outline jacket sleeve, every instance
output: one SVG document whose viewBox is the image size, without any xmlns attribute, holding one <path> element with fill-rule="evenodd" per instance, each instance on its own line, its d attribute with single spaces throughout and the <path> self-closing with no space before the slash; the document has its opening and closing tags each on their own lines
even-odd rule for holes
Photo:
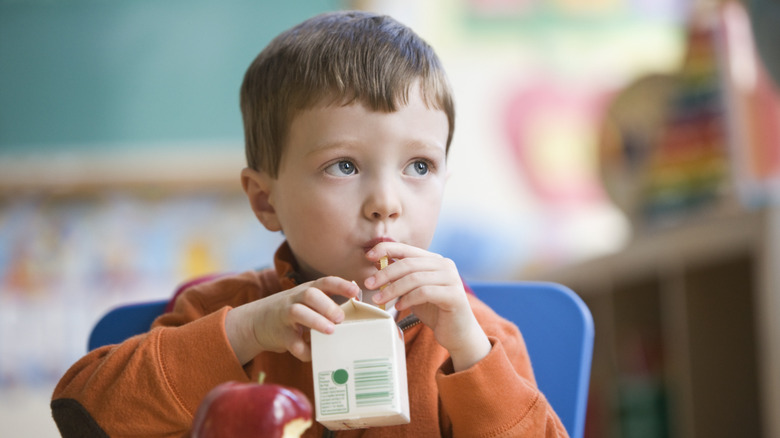
<svg viewBox="0 0 780 438">
<path fill-rule="evenodd" d="M 175 312 L 159 317 L 150 332 L 133 337 L 120 344 L 101 347 L 89 353 L 73 365 L 60 380 L 53 393 L 51 406 L 54 419 L 63 436 L 181 436 L 190 428 L 194 412 L 205 394 L 218 383 L 230 380 L 247 381 L 248 377 L 231 349 L 224 330 L 224 322 L 229 306 L 204 316 L 195 304 L 179 299 Z"/>
<path fill-rule="evenodd" d="M 440 369 L 436 378 L 443 409 L 450 422 L 453 437 L 489 436 L 494 437 L 568 437 L 567 432 L 556 414 L 536 385 L 528 354 L 521 336 L 516 326 L 504 321 L 485 328 L 493 348 L 488 355 L 469 369 L 454 373 L 451 361 L 447 361 Z"/>
</svg>

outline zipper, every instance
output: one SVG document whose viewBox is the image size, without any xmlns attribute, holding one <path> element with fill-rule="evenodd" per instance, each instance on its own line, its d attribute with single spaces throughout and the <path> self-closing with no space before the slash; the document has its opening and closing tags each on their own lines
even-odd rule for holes
<svg viewBox="0 0 780 438">
<path fill-rule="evenodd" d="M 421 322 L 417 316 L 413 314 L 411 314 L 404 318 L 397 323 L 398 327 L 403 331 L 405 331 L 415 326 L 420 324 Z"/>
</svg>

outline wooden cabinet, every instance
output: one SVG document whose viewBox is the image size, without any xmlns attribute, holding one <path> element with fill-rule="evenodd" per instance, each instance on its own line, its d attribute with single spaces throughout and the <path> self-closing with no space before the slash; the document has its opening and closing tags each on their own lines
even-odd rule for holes
<svg viewBox="0 0 780 438">
<path fill-rule="evenodd" d="M 525 279 L 556 281 L 569 286 L 583 297 L 593 313 L 596 332 L 587 431 L 591 436 L 628 438 L 639 437 L 780 437 L 780 325 L 777 321 L 780 316 L 780 213 L 775 207 L 751 211 L 737 209 L 691 219 L 677 225 L 642 233 L 618 253 Z"/>
</svg>

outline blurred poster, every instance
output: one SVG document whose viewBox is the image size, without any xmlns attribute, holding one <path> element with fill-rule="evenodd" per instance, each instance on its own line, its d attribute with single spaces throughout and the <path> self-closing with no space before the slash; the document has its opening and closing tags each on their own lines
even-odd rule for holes
<svg viewBox="0 0 780 438">
<path fill-rule="evenodd" d="M 772 81 L 762 60 L 759 56 L 754 42 L 750 19 L 740 2 L 725 2 L 720 12 L 719 20 L 724 70 L 724 84 L 728 99 L 730 143 L 737 186 L 745 203 L 754 206 L 777 200 L 775 195 L 780 187 L 780 95 L 776 84 Z"/>
</svg>

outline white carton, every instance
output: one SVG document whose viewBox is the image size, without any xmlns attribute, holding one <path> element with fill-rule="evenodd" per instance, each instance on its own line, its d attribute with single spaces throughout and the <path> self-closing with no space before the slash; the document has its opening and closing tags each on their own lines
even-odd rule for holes
<svg viewBox="0 0 780 438">
<path fill-rule="evenodd" d="M 330 430 L 356 429 L 410 423 L 404 340 L 402 333 L 389 313 L 371 305 L 350 299 L 341 306 L 346 316 L 344 321 L 336 326 L 334 333 L 328 335 L 312 330 L 311 335 L 312 359 L 316 420 Z"/>
</svg>

